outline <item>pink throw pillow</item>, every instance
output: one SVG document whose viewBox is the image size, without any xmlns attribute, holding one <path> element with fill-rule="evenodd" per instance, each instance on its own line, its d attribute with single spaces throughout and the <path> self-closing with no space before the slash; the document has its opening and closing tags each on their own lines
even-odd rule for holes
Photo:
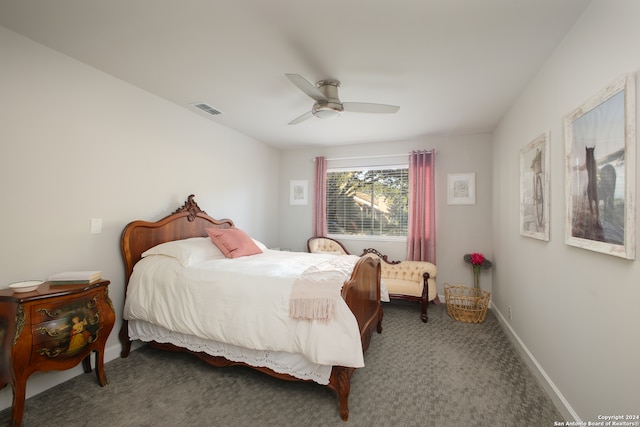
<svg viewBox="0 0 640 427">
<path fill-rule="evenodd" d="M 225 229 L 219 228 L 207 228 L 206 230 L 211 240 L 227 258 L 234 258 L 262 253 L 262 251 L 249 236 L 243 231 L 237 228 L 229 228 Z"/>
</svg>

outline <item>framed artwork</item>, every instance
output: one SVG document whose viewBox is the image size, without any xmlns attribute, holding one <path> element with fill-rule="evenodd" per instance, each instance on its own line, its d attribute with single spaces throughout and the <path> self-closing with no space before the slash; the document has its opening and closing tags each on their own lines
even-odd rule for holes
<svg viewBox="0 0 640 427">
<path fill-rule="evenodd" d="M 290 205 L 307 205 L 308 201 L 308 180 L 290 180 Z"/>
<path fill-rule="evenodd" d="M 524 236 L 542 240 L 549 241 L 550 227 L 549 215 L 550 187 L 549 133 L 546 131 L 520 150 L 520 234 Z"/>
<path fill-rule="evenodd" d="M 452 174 L 448 174 L 448 205 L 471 205 L 475 204 L 475 173 L 454 173 Z"/>
<path fill-rule="evenodd" d="M 566 199 L 566 215 L 565 238 L 566 244 L 628 259 L 635 259 L 635 74 L 628 74 L 619 78 L 571 113 L 565 119 L 566 173 L 565 185 Z"/>
</svg>

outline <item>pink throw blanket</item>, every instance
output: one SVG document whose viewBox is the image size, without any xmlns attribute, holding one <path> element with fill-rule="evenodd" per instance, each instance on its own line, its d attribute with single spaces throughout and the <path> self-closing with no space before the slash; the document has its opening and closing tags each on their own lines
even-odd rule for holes
<svg viewBox="0 0 640 427">
<path fill-rule="evenodd" d="M 351 255 L 337 255 L 331 259 L 306 269 L 299 278 L 295 279 L 292 288 L 290 300 L 290 317 L 297 319 L 306 319 L 329 320 L 336 303 L 341 296 L 341 290 L 344 283 L 350 276 L 359 257 Z"/>
</svg>

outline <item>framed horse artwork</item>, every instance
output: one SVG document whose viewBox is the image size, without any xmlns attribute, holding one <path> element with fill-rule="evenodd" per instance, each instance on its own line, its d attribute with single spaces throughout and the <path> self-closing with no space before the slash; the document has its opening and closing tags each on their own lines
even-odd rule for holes
<svg viewBox="0 0 640 427">
<path fill-rule="evenodd" d="M 566 176 L 565 183 L 566 207 L 565 242 L 570 245 L 628 259 L 635 259 L 635 74 L 626 74 L 616 80 L 567 116 L 565 120 Z"/>
</svg>

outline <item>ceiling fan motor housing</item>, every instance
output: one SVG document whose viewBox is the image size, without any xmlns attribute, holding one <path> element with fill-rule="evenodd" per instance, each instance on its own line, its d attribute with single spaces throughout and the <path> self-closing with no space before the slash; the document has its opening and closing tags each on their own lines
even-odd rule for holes
<svg viewBox="0 0 640 427">
<path fill-rule="evenodd" d="M 338 116 L 343 110 L 343 106 L 338 97 L 338 89 L 340 85 L 340 82 L 336 80 L 321 80 L 316 85 L 319 91 L 324 94 L 327 100 L 318 101 L 313 105 L 312 112 L 313 115 L 320 118 L 330 118 Z"/>
</svg>

